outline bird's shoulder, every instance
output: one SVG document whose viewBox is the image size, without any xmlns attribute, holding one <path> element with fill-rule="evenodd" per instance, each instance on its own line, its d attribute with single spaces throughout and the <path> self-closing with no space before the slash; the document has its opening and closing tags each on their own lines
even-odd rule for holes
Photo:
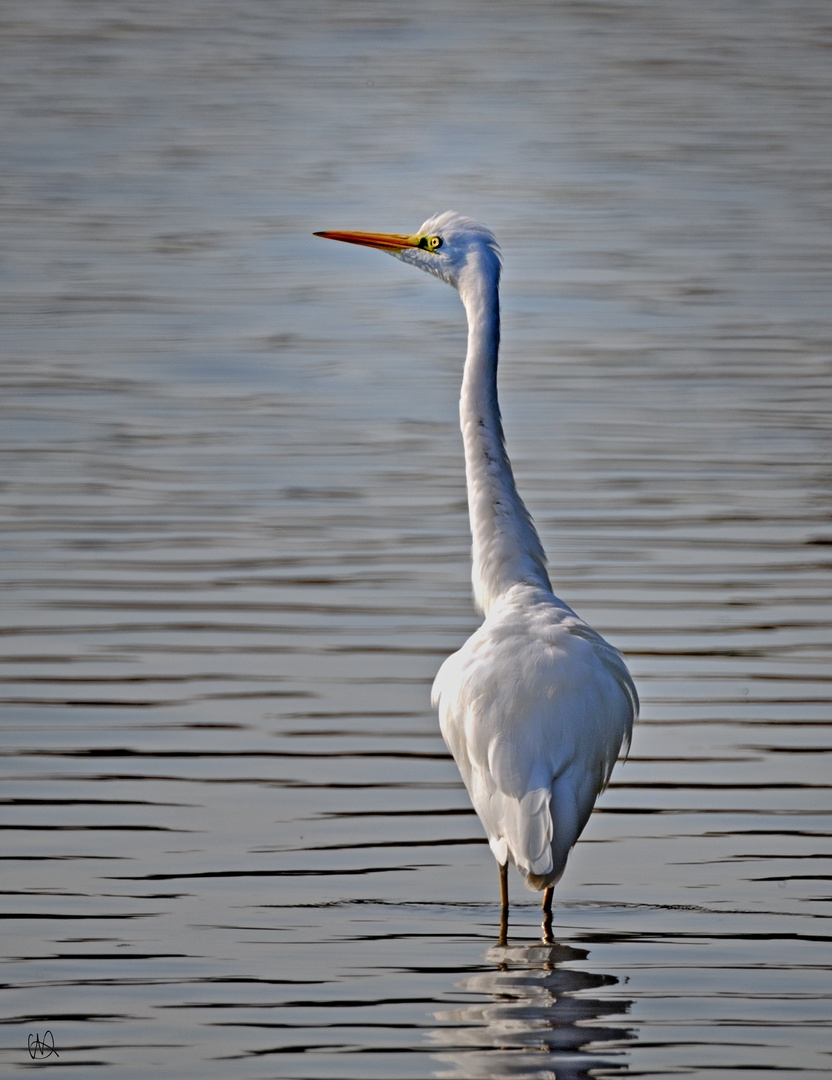
<svg viewBox="0 0 832 1080">
<path fill-rule="evenodd" d="M 480 628 L 443 664 L 434 682 L 433 699 L 438 708 L 443 735 L 460 766 L 487 767 L 504 777 L 498 784 L 503 790 L 521 793 L 544 781 L 547 788 L 553 776 L 582 761 L 598 770 L 600 788 L 604 784 L 622 744 L 628 742 L 637 705 L 633 684 L 621 655 L 567 606 L 545 591 L 518 585 L 491 611 Z"/>
<path fill-rule="evenodd" d="M 592 668 L 606 664 L 616 671 L 620 667 L 626 673 L 620 654 L 569 607 L 550 592 L 535 586 L 516 585 L 490 611 L 482 624 L 456 653 L 452 654 L 442 666 L 434 684 L 434 698 L 459 680 L 471 680 L 482 693 L 487 684 L 508 680 L 514 689 L 523 688 L 528 692 L 532 687 L 551 699 L 553 683 L 561 686 L 572 677 L 584 683 L 592 678 Z"/>
</svg>

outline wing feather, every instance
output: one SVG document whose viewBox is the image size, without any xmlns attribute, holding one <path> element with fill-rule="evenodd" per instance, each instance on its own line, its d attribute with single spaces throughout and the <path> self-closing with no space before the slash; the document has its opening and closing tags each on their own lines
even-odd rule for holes
<svg viewBox="0 0 832 1080">
<path fill-rule="evenodd" d="M 628 743 L 637 707 L 636 692 L 620 654 L 565 606 L 530 586 L 515 586 L 464 646 L 444 663 L 434 683 L 433 698 L 438 707 L 441 729 L 499 862 L 513 861 L 537 889 L 561 876 L 569 852 L 589 818 L 595 800 L 606 785 L 621 748 Z"/>
</svg>

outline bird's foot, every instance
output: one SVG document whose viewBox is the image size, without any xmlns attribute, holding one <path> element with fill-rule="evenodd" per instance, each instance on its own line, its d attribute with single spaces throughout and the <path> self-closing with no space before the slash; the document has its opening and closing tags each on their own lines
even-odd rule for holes
<svg viewBox="0 0 832 1080">
<path fill-rule="evenodd" d="M 543 918 L 542 922 L 543 938 L 544 943 L 553 945 L 554 941 L 552 934 L 552 911 L 553 887 L 550 886 L 545 889 L 542 904 Z"/>
<path fill-rule="evenodd" d="M 508 907 L 506 906 L 501 908 L 500 927 L 498 942 L 498 945 L 502 947 L 506 946 L 507 942 L 508 918 Z"/>
</svg>

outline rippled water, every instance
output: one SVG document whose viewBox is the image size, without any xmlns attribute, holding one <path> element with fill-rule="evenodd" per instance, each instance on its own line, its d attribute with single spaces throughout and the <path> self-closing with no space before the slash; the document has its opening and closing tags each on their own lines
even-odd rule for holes
<svg viewBox="0 0 832 1080">
<path fill-rule="evenodd" d="M 829 1075 L 832 1070 L 830 496 L 832 16 L 822 1 L 619 4 L 311 2 L 40 3 L 3 6 L 0 195 L 2 608 L 0 642 L 4 934 L 0 1058 L 6 1076 L 43 1061 L 76 1075 L 317 1078 Z M 464 346 L 463 314 L 452 291 L 379 254 L 314 241 L 314 228 L 411 229 L 446 207 L 481 217 L 499 233 L 505 255 L 502 395 L 511 456 L 547 546 L 557 591 L 628 654 L 645 706 L 628 764 L 618 768 L 556 893 L 555 945 L 541 945 L 537 899 L 514 879 L 509 946 L 497 946 L 497 873 L 427 702 L 436 667 L 474 627 L 456 400 Z"/>
</svg>

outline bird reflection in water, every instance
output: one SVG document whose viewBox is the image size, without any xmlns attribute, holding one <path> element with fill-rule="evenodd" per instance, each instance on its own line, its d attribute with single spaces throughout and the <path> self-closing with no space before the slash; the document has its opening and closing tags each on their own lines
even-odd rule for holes
<svg viewBox="0 0 832 1080">
<path fill-rule="evenodd" d="M 434 1055 L 441 1065 L 434 1075 L 447 1080 L 512 1077 L 547 1078 L 561 1080 L 621 1076 L 629 1069 L 623 1058 L 625 1044 L 634 1038 L 632 1030 L 599 1024 L 601 1019 L 626 1013 L 632 1002 L 618 998 L 604 999 L 589 993 L 619 984 L 615 976 L 572 969 L 563 964 L 586 960 L 587 951 L 556 943 L 491 947 L 484 958 L 494 969 L 478 972 L 457 985 L 462 993 L 485 999 L 434 1014 L 443 1026 L 430 1032 L 433 1042 L 448 1049 Z"/>
</svg>

